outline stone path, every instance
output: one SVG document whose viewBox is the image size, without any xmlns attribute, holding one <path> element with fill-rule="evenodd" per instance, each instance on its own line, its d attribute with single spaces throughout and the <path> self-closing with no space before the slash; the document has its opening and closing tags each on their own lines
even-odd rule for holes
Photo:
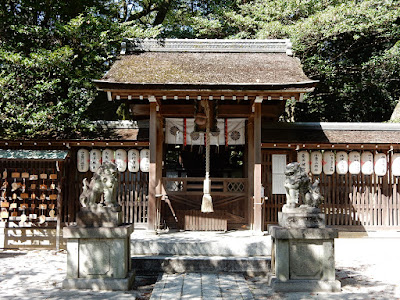
<svg viewBox="0 0 400 300">
<path fill-rule="evenodd" d="M 232 274 L 189 273 L 188 273 L 186 274 L 163 274 L 156 283 L 150 300 L 165 300 L 170 299 L 179 300 L 183 299 L 198 300 L 224 299 L 247 300 L 252 300 L 254 299 L 246 281 L 242 275 Z"/>
<path fill-rule="evenodd" d="M 156 283 L 158 277 L 137 277 L 135 290 L 125 292 L 96 292 L 88 290 L 62 290 L 61 285 L 66 273 L 66 251 L 38 250 L 0 250 L 0 300 L 26 300 L 96 299 L 126 299 L 149 300 L 153 292 L 153 299 L 157 299 L 160 289 L 165 292 L 170 291 L 174 293 L 181 291 L 186 298 L 181 299 L 197 299 L 202 295 L 205 300 L 217 299 L 212 295 L 222 295 L 219 299 L 229 293 L 228 299 L 246 299 L 265 300 L 269 299 L 284 300 L 316 299 L 331 300 L 387 300 L 400 299 L 400 239 L 397 235 L 395 238 L 387 238 L 373 237 L 349 239 L 345 237 L 335 240 L 336 267 L 336 275 L 342 284 L 342 293 L 274 293 L 263 276 L 251 278 L 232 275 L 222 275 L 191 274 L 177 275 L 165 275 Z M 253 295 L 245 294 L 240 284 L 246 284 Z M 215 285 L 218 280 L 219 288 L 214 289 L 210 286 Z M 199 283 L 204 275 L 204 284 Z M 172 296 L 171 300 L 179 299 Z M 240 297 L 233 296 L 240 293 Z"/>
</svg>

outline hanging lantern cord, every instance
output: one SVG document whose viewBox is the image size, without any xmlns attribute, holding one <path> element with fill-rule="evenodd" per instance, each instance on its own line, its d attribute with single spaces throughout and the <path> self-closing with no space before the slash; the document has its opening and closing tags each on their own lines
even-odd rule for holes
<svg viewBox="0 0 400 300">
<path fill-rule="evenodd" d="M 209 109 L 208 100 L 205 100 L 205 110 L 207 119 L 206 120 L 206 146 L 205 169 L 205 178 L 203 186 L 203 195 L 201 208 L 201 212 L 206 213 L 214 212 L 213 207 L 212 198 L 210 194 L 211 186 L 211 182 L 209 178 L 210 166 L 210 114 Z"/>
</svg>

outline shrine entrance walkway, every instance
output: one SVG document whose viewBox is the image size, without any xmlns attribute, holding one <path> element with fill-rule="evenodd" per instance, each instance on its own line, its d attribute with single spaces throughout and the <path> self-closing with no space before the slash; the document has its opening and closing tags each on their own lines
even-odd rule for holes
<svg viewBox="0 0 400 300">
<path fill-rule="evenodd" d="M 177 300 L 184 299 L 198 300 L 207 299 L 224 299 L 247 300 L 254 300 L 253 296 L 243 275 L 235 274 L 223 274 L 201 273 L 188 273 L 184 274 L 162 274 L 154 287 L 150 300 L 162 300 L 173 299 Z"/>
</svg>

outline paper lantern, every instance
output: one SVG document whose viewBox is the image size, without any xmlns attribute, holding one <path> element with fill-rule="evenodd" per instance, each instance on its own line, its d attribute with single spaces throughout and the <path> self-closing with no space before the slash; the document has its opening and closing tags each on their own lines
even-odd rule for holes
<svg viewBox="0 0 400 300">
<path fill-rule="evenodd" d="M 140 152 L 140 170 L 143 172 L 149 172 L 150 162 L 150 150 L 148 149 L 142 149 Z"/>
<path fill-rule="evenodd" d="M 355 175 L 360 173 L 361 171 L 361 156 L 359 152 L 353 151 L 349 153 L 349 173 Z"/>
<path fill-rule="evenodd" d="M 89 151 L 85 149 L 79 149 L 77 153 L 77 168 L 79 172 L 87 172 L 89 169 Z"/>
<path fill-rule="evenodd" d="M 103 149 L 102 156 L 102 163 L 104 164 L 106 162 L 113 162 L 113 163 L 115 162 L 114 155 L 114 151 L 110 149 L 105 149 L 104 151 Z"/>
<path fill-rule="evenodd" d="M 361 170 L 364 175 L 372 175 L 374 170 L 374 158 L 372 153 L 368 151 L 366 151 L 362 153 L 361 158 Z"/>
<path fill-rule="evenodd" d="M 131 172 L 135 172 L 135 173 L 139 171 L 139 167 L 140 155 L 139 151 L 135 149 L 132 149 L 128 151 L 128 170 Z"/>
<path fill-rule="evenodd" d="M 322 173 L 322 153 L 319 151 L 315 151 L 311 152 L 311 173 L 315 175 L 318 175 Z"/>
<path fill-rule="evenodd" d="M 115 162 L 117 166 L 119 172 L 125 172 L 127 168 L 127 154 L 125 150 L 123 149 L 119 149 L 115 151 Z"/>
<path fill-rule="evenodd" d="M 303 168 L 306 173 L 309 173 L 310 171 L 310 155 L 308 151 L 299 151 L 297 154 L 297 161 L 300 165 L 302 169 Z"/>
<path fill-rule="evenodd" d="M 383 176 L 386 174 L 387 170 L 387 158 L 386 154 L 382 153 L 376 153 L 374 159 L 374 166 L 375 174 L 378 176 Z"/>
<path fill-rule="evenodd" d="M 396 153 L 392 155 L 392 160 L 391 167 L 392 175 L 396 176 L 400 176 L 400 153 Z"/>
<path fill-rule="evenodd" d="M 102 155 L 100 150 L 96 149 L 94 149 L 90 151 L 90 171 L 93 172 L 97 172 L 98 168 L 101 166 L 101 159 Z"/>
<path fill-rule="evenodd" d="M 332 175 L 335 171 L 335 154 L 331 151 L 325 151 L 323 155 L 323 170 L 324 174 L 328 175 Z"/>
<path fill-rule="evenodd" d="M 348 156 L 347 152 L 343 151 L 338 151 L 336 154 L 336 173 L 342 175 L 347 174 L 348 170 Z"/>
</svg>

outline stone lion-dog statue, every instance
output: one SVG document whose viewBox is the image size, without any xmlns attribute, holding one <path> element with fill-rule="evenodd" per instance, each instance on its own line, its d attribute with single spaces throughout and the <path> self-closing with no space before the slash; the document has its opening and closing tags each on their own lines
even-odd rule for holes
<svg viewBox="0 0 400 300">
<path fill-rule="evenodd" d="M 99 167 L 99 168 L 93 175 L 89 183 L 86 177 L 83 180 L 83 191 L 79 198 L 82 207 L 88 207 L 88 208 L 100 206 L 114 207 L 118 206 L 116 198 L 117 181 L 118 182 L 117 176 L 118 172 L 117 165 L 111 162 L 106 162 Z M 102 201 L 102 195 L 104 196 Z"/>
<path fill-rule="evenodd" d="M 286 199 L 287 197 L 286 207 L 291 208 L 295 208 L 299 202 L 299 196 L 302 195 L 303 197 L 304 206 L 313 207 L 318 207 L 323 200 L 323 198 L 320 193 L 319 184 L 318 178 L 312 185 L 310 179 L 307 173 L 303 170 L 298 162 L 289 163 L 286 167 L 285 172 L 286 177 L 284 185 L 286 192 Z"/>
</svg>

